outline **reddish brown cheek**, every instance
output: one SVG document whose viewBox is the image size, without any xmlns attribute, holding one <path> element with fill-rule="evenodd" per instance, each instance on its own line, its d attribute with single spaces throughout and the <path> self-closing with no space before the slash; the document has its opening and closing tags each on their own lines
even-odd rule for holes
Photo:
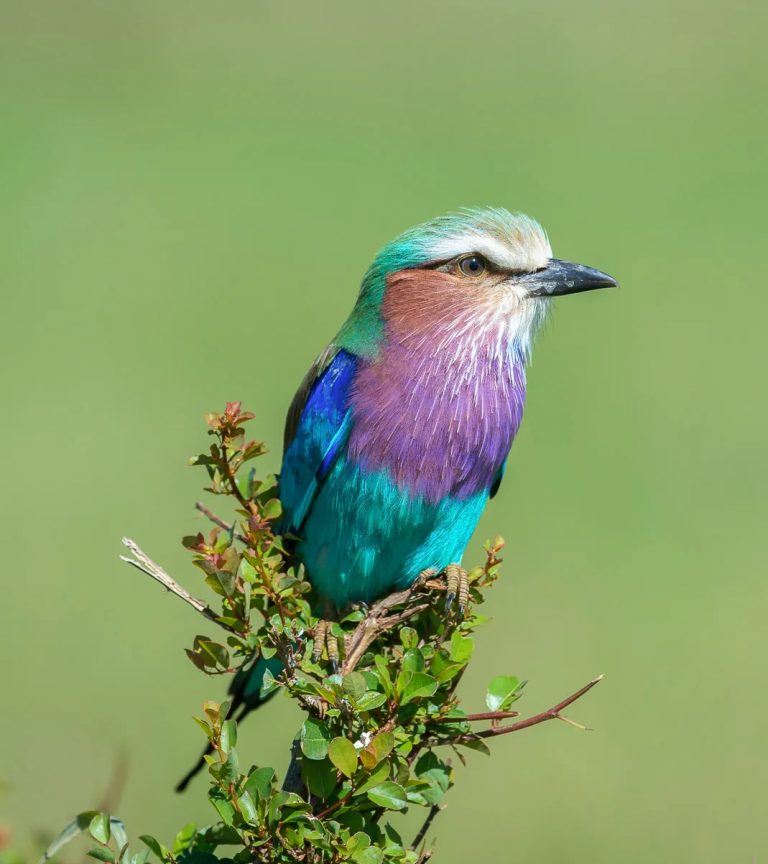
<svg viewBox="0 0 768 864">
<path fill-rule="evenodd" d="M 387 278 L 382 306 L 382 314 L 385 321 L 397 335 L 419 332 L 432 325 L 438 320 L 444 321 L 454 315 L 458 321 L 477 304 L 476 292 L 481 289 L 479 285 L 467 285 L 465 280 L 460 279 L 452 274 L 434 270 L 409 270 L 392 274 Z"/>
</svg>

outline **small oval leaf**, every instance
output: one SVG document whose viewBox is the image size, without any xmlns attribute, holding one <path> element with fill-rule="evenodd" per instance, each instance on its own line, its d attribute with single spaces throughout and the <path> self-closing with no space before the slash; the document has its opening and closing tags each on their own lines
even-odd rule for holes
<svg viewBox="0 0 768 864">
<path fill-rule="evenodd" d="M 387 781 L 370 789 L 367 794 L 369 799 L 374 803 L 387 809 L 396 810 L 406 809 L 408 802 L 404 788 L 396 783 L 391 781 Z"/>
<path fill-rule="evenodd" d="M 351 778 L 357 767 L 357 752 L 353 743 L 346 738 L 342 737 L 336 737 L 330 743 L 328 750 L 328 756 L 335 767 L 346 777 Z"/>
</svg>

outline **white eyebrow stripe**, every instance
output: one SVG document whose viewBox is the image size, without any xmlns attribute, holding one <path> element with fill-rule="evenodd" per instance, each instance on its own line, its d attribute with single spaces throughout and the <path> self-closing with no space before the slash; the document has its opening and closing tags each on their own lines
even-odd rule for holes
<svg viewBox="0 0 768 864">
<path fill-rule="evenodd" d="M 482 255 L 499 268 L 511 270 L 533 270 L 545 266 L 551 254 L 548 244 L 537 242 L 525 244 L 522 248 L 514 250 L 497 238 L 486 234 L 469 232 L 458 235 L 449 235 L 441 238 L 430 244 L 430 252 L 438 259 L 448 259 L 464 254 L 477 253 Z"/>
</svg>

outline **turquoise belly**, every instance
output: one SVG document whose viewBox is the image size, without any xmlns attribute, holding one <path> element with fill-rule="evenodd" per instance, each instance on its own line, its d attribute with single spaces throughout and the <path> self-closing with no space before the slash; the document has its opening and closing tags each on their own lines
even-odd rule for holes
<svg viewBox="0 0 768 864">
<path fill-rule="evenodd" d="M 488 498 L 486 490 L 463 500 L 448 497 L 437 503 L 430 503 L 420 496 L 413 496 L 398 488 L 384 471 L 363 473 L 342 454 L 322 484 L 312 505 L 301 533 L 303 538 L 298 550 L 314 588 L 338 606 L 357 600 L 368 602 L 411 584 L 422 570 L 429 567 L 441 569 L 450 563 L 460 561 Z"/>
</svg>

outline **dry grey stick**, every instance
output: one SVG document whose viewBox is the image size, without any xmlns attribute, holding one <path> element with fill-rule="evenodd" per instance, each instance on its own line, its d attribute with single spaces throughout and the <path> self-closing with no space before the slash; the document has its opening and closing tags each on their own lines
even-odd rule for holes
<svg viewBox="0 0 768 864">
<path fill-rule="evenodd" d="M 141 571 L 158 582 L 170 592 L 183 600 L 206 618 L 227 630 L 231 629 L 220 622 L 212 609 L 201 600 L 192 595 L 178 583 L 159 565 L 155 562 L 140 548 L 136 542 L 128 538 L 123 538 L 121 543 L 133 554 L 133 558 L 123 555 L 119 556 L 121 560 Z"/>
</svg>

